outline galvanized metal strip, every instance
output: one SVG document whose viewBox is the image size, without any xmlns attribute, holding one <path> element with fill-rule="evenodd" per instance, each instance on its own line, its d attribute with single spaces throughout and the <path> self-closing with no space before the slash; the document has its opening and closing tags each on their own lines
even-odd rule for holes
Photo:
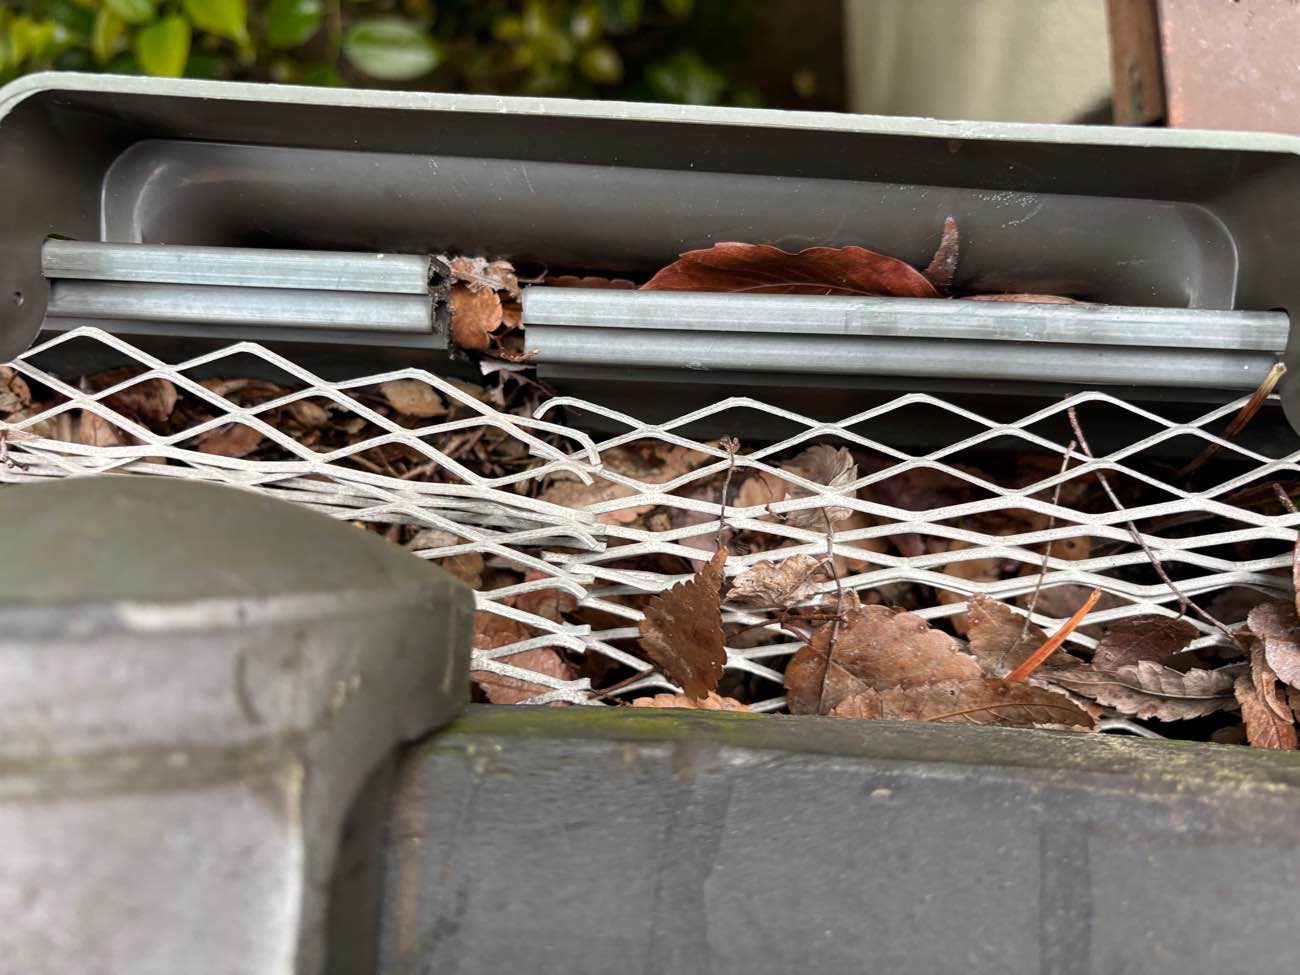
<svg viewBox="0 0 1300 975">
<path fill-rule="evenodd" d="M 1286 346 L 1290 324 L 1286 313 L 1103 305 L 805 295 L 769 295 L 531 287 L 524 291 L 524 321 L 527 326 L 773 334 L 781 336 L 839 336 L 920 339 L 952 339 L 987 342 L 1204 349 L 1280 353 Z M 528 334 L 547 358 L 552 333 L 550 328 L 536 328 Z"/>
<path fill-rule="evenodd" d="M 429 293 L 430 257 L 416 255 L 96 242 L 50 239 L 42 247 L 42 268 L 46 278 L 147 283 L 329 291 L 346 291 L 417 295 Z"/>
<path fill-rule="evenodd" d="M 312 329 L 344 329 L 379 332 L 432 333 L 434 329 L 433 305 L 428 296 L 299 290 L 58 280 L 52 283 L 47 315 L 68 319 L 144 321 L 239 326 L 267 326 Z"/>
</svg>

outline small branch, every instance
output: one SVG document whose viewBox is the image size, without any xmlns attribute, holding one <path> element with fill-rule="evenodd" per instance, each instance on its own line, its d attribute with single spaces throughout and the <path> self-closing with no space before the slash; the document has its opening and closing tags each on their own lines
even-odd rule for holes
<svg viewBox="0 0 1300 975">
<path fill-rule="evenodd" d="M 1293 515 L 1300 513 L 1295 504 L 1280 484 L 1274 483 L 1273 488 L 1276 493 L 1278 498 L 1286 510 Z"/>
<path fill-rule="evenodd" d="M 843 614 L 844 592 L 834 560 L 833 524 L 825 507 L 821 509 L 826 528 L 827 555 L 826 560 L 831 576 L 835 583 L 837 592 L 837 606 L 835 616 L 831 624 L 831 629 L 827 648 L 826 663 L 818 693 L 817 714 L 823 714 L 823 705 L 828 677 L 833 663 L 833 656 L 840 624 Z"/>
<path fill-rule="evenodd" d="M 1006 677 L 1007 681 L 1023 681 L 1055 651 L 1078 626 L 1099 600 L 1102 591 L 1095 587 L 1082 605 L 1067 622 L 1050 637 L 1023 662 Z"/>
<path fill-rule="evenodd" d="M 601 690 L 592 689 L 588 692 L 592 694 L 590 700 L 596 701 L 605 699 L 636 682 L 655 673 L 657 668 L 652 667 L 636 673 L 627 678 Z"/>
<path fill-rule="evenodd" d="M 1159 578 L 1180 600 L 1180 613 L 1186 613 L 1189 608 L 1197 615 L 1224 634 L 1236 645 L 1244 646 L 1242 638 L 1210 614 L 1194 603 L 1175 585 L 1132 521 L 1128 520 L 1125 524 L 1131 536 L 1147 556 Z M 1091 460 L 1095 458 L 1080 425 L 1075 409 L 1072 405 L 1067 410 L 1068 419 L 1084 454 Z M 1098 470 L 1095 475 L 1116 510 L 1122 512 L 1125 508 L 1110 485 L 1103 471 Z"/>
<path fill-rule="evenodd" d="M 1257 389 L 1220 435 L 1221 439 L 1229 441 L 1233 440 L 1260 410 L 1286 371 L 1286 365 L 1281 362 L 1275 362 Z M 1211 443 L 1200 453 L 1173 476 L 1178 479 L 1185 479 L 1206 463 L 1221 448 L 1221 444 Z"/>
<path fill-rule="evenodd" d="M 735 466 L 735 455 L 740 446 L 739 441 L 732 437 L 724 437 L 720 442 L 721 447 L 727 452 L 729 461 L 722 491 L 719 519 L 719 526 L 715 538 L 715 548 L 722 548 L 722 536 L 726 526 L 726 514 L 728 497 Z"/>
<path fill-rule="evenodd" d="M 1032 624 L 1032 619 L 1041 590 L 1048 568 L 1053 542 L 1049 540 L 1046 545 L 1037 581 L 1030 600 L 1022 628 L 1021 639 L 1025 639 Z M 1076 446 L 1076 441 L 1071 440 L 1066 449 L 1058 476 L 1062 476 L 1068 468 L 1072 453 Z M 1063 481 L 1057 484 L 1053 492 L 1051 504 L 1054 508 L 1058 506 Z M 1047 529 L 1050 533 L 1053 529 L 1055 524 L 1055 512 L 1049 518 Z"/>
</svg>

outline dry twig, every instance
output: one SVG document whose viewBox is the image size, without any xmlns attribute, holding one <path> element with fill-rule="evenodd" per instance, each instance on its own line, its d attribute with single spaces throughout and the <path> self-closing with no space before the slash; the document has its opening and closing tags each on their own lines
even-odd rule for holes
<svg viewBox="0 0 1300 975">
<path fill-rule="evenodd" d="M 1022 681 L 1026 678 L 1051 655 L 1078 626 L 1099 600 L 1102 591 L 1095 587 L 1085 601 L 1069 620 L 1007 676 L 1008 681 Z"/>
<path fill-rule="evenodd" d="M 1161 562 L 1154 554 L 1133 522 L 1129 519 L 1125 523 L 1131 536 L 1147 556 L 1160 579 L 1180 600 L 1180 613 L 1184 613 L 1189 609 L 1227 636 L 1234 644 L 1243 645 L 1243 637 L 1229 629 L 1226 625 L 1194 603 L 1180 590 L 1168 575 Z M 1071 406 L 1067 410 L 1068 418 L 1082 451 L 1089 460 L 1095 459 L 1080 424 L 1075 408 Z M 1096 476 L 1104 491 L 1117 511 L 1123 511 L 1124 507 L 1109 483 L 1103 471 L 1097 469 Z"/>
</svg>

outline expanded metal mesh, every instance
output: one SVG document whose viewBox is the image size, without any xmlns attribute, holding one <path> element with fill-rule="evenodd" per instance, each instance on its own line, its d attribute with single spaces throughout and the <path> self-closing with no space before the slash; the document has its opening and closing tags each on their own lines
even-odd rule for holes
<svg viewBox="0 0 1300 975">
<path fill-rule="evenodd" d="M 473 552 L 529 575 L 525 582 L 478 593 L 479 610 L 523 623 L 529 638 L 475 653 L 473 669 L 526 680 L 541 689 L 531 702 L 602 703 L 586 678 L 567 680 L 519 667 L 511 655 L 544 646 L 603 656 L 635 673 L 648 669 L 636 643 L 641 611 L 633 597 L 656 593 L 690 575 L 723 533 L 730 542 L 729 579 L 756 562 L 789 555 L 836 556 L 839 578 L 822 578 L 814 600 L 850 590 L 865 600 L 900 597 L 927 619 L 947 618 L 958 632 L 967 597 L 980 591 L 1024 609 L 1049 630 L 1073 610 L 1092 586 L 1106 594 L 1089 624 L 1149 613 L 1179 615 L 1181 597 L 1152 570 L 1151 558 L 1159 560 L 1182 594 L 1232 620 L 1232 600 L 1287 592 L 1298 518 L 1259 498 L 1299 470 L 1300 452 L 1270 458 L 1216 435 L 1244 398 L 1180 423 L 1104 392 L 1084 392 L 1050 404 L 1013 422 L 998 422 L 931 395 L 912 393 L 830 424 L 746 397 L 725 399 L 663 423 L 646 423 L 602 404 L 566 397 L 552 398 L 528 417 L 498 410 L 453 381 L 413 367 L 334 383 L 263 347 L 247 342 L 169 364 L 102 330 L 83 328 L 62 334 L 11 363 L 12 369 L 62 400 L 2 425 L 0 482 L 122 472 L 218 482 L 285 498 L 341 519 L 422 526 L 442 532 L 445 543 L 418 553 L 434 560 Z M 776 622 L 728 647 L 728 672 L 747 681 L 757 710 L 783 706 L 781 662 L 803 643 L 799 630 Z M 104 400 L 151 378 L 162 378 L 206 404 L 213 417 L 163 437 L 115 410 Z M 300 400 L 328 401 L 380 432 L 343 447 L 320 452 L 267 422 L 268 415 Z M 409 429 L 371 406 L 361 392 L 403 377 L 428 383 L 466 416 Z M 144 369 L 119 384 L 91 393 L 41 364 L 44 355 L 69 342 L 88 343 Z M 192 378 L 197 374 L 244 374 L 250 355 L 293 381 L 297 390 L 255 406 L 241 406 Z M 441 449 L 451 437 L 489 427 L 528 462 L 489 477 Z M 789 468 L 788 459 L 814 443 L 849 447 L 862 461 L 854 482 L 830 489 Z M 196 451 L 194 438 L 232 423 L 253 427 L 291 459 L 233 458 Z M 1121 417 L 1126 443 L 1091 458 L 1075 447 L 1061 417 L 1072 406 L 1085 421 L 1104 413 Z M 724 443 L 685 435 L 704 421 L 732 423 L 752 413 L 787 435 L 730 451 Z M 57 438 L 60 416 L 98 415 L 138 442 L 101 448 Z M 967 431 L 939 449 L 914 456 L 894 445 L 907 423 L 931 423 L 941 413 Z M 545 590 L 568 593 L 600 626 L 570 623 L 519 608 L 520 596 Z M 420 479 L 361 469 L 355 458 L 396 443 L 422 457 Z M 653 441 L 680 459 L 656 477 L 609 460 Z M 1221 448 L 1216 477 L 1194 483 L 1170 473 L 1212 443 Z M 579 486 L 580 508 L 541 500 L 528 486 L 559 479 Z M 1006 476 L 992 477 L 978 464 L 994 447 L 1005 459 L 1010 448 L 1035 462 Z M 744 488 L 766 475 L 796 486 L 802 496 L 767 502 Z M 731 603 L 723 607 L 726 622 L 759 625 L 774 615 Z M 815 519 L 790 514 L 834 507 L 852 511 L 828 533 Z M 674 687 L 655 672 L 620 688 L 624 695 Z M 1102 471 L 1130 506 L 1118 511 L 1095 487 Z M 1224 637 L 1194 616 L 1205 646 Z M 1086 646 L 1095 642 L 1095 626 L 1072 636 Z M 596 440 L 591 428 L 621 431 Z"/>
</svg>

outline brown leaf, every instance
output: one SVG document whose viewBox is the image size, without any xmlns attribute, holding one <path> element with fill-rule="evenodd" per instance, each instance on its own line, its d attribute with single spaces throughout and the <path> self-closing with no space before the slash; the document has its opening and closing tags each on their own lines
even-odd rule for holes
<svg viewBox="0 0 1300 975">
<path fill-rule="evenodd" d="M 851 453 L 845 448 L 837 448 L 827 445 L 815 445 L 806 449 L 790 461 L 782 465 L 782 469 L 801 476 L 808 480 L 839 489 L 858 480 L 858 470 Z M 849 517 L 854 511 L 850 508 L 828 505 L 823 508 L 815 508 L 785 513 L 784 520 L 792 526 L 809 529 L 825 529 L 827 518 L 833 524 Z M 795 499 L 811 496 L 811 492 L 793 483 L 779 482 L 784 488 L 784 496 L 776 500 Z"/>
<path fill-rule="evenodd" d="M 806 554 L 795 554 L 779 562 L 771 560 L 755 563 L 736 576 L 727 598 L 759 606 L 788 608 L 812 596 L 816 588 L 812 577 L 820 564 L 819 560 Z"/>
<path fill-rule="evenodd" d="M 1242 675 L 1234 683 L 1235 696 L 1240 706 L 1247 739 L 1253 747 L 1290 750 L 1298 747 L 1294 715 L 1289 705 L 1279 695 L 1276 677 L 1264 659 L 1263 651 L 1256 646 L 1251 655 L 1250 676 Z"/>
<path fill-rule="evenodd" d="M 1001 578 L 998 560 L 990 557 L 955 561 L 943 567 L 942 574 L 974 583 L 986 583 L 996 581 Z M 942 604 L 952 604 L 966 602 L 971 598 L 965 591 L 956 591 L 936 586 L 936 599 Z M 937 551 L 959 551 L 973 547 L 971 543 L 959 540 L 930 539 L 930 547 Z M 947 618 L 955 634 L 961 636 L 968 635 L 970 624 L 969 612 L 961 612 Z"/>
<path fill-rule="evenodd" d="M 325 426 L 329 421 L 329 412 L 325 407 L 311 400 L 298 400 L 288 405 L 288 412 L 299 424 L 308 429 L 315 429 Z"/>
<path fill-rule="evenodd" d="M 577 607 L 577 600 L 573 595 L 559 588 L 547 588 L 525 592 L 513 598 L 514 605 L 519 609 L 556 622 L 561 621 L 563 614 L 573 612 Z M 530 569 L 525 576 L 525 582 L 535 581 L 551 577 L 538 570 Z"/>
<path fill-rule="evenodd" d="M 1288 603 L 1272 602 L 1259 605 L 1251 609 L 1247 618 L 1247 624 L 1252 633 L 1263 641 L 1265 658 L 1268 665 L 1285 684 L 1300 688 L 1300 621 L 1293 606 Z"/>
<path fill-rule="evenodd" d="M 487 671 L 472 671 L 470 676 L 485 692 L 490 702 L 496 704 L 518 704 L 552 689 L 546 685 Z M 542 647 L 497 658 L 500 662 L 525 670 L 566 681 L 573 679 L 573 669 L 554 649 Z"/>
<path fill-rule="evenodd" d="M 636 289 L 635 283 L 630 280 L 595 276 L 583 276 L 562 275 L 546 278 L 543 283 L 547 286 L 558 287 L 625 290 Z"/>
<path fill-rule="evenodd" d="M 482 556 L 475 552 L 466 552 L 433 560 L 432 562 L 457 579 L 474 589 L 478 589 L 482 583 L 482 573 L 484 569 L 484 561 Z"/>
<path fill-rule="evenodd" d="M 1007 294 L 983 294 L 966 296 L 965 300 L 992 301 L 1022 303 L 1053 304 L 1080 303 L 1073 299 L 1061 296 L 1043 294 L 1021 293 L 1011 293 Z"/>
<path fill-rule="evenodd" d="M 0 414 L 8 414 L 24 409 L 31 404 L 31 396 L 30 389 L 24 378 L 9 366 L 0 366 Z"/>
<path fill-rule="evenodd" d="M 252 405 L 285 395 L 289 391 L 284 387 L 265 380 L 249 378 L 231 379 L 210 378 L 198 380 L 200 385 L 219 396 L 226 398 L 240 405 Z"/>
<path fill-rule="evenodd" d="M 715 689 L 724 672 L 726 657 L 720 609 L 722 583 L 727 552 L 725 548 L 717 551 L 709 562 L 690 580 L 678 583 L 666 591 L 652 598 L 645 609 L 645 618 L 640 625 L 640 643 L 648 658 L 692 698 L 700 699 Z"/>
<path fill-rule="evenodd" d="M 632 707 L 649 708 L 671 708 L 747 712 L 751 710 L 748 706 L 730 697 L 723 697 L 711 691 L 704 698 L 696 700 L 686 695 L 666 693 L 636 699 L 631 702 Z"/>
<path fill-rule="evenodd" d="M 932 627 L 917 615 L 878 605 L 868 605 L 846 615 L 837 628 L 830 622 L 817 627 L 808 643 L 791 658 L 785 673 L 788 703 L 793 714 L 813 714 L 826 713 L 843 699 L 865 688 L 884 689 L 901 683 L 908 684 L 982 676 L 975 659 L 960 651 L 954 638 Z M 834 633 L 833 666 L 826 672 Z"/>
<path fill-rule="evenodd" d="M 422 528 L 404 545 L 408 550 L 415 552 L 441 548 L 460 544 L 465 540 L 450 532 L 435 528 Z"/>
<path fill-rule="evenodd" d="M 447 264 L 454 281 L 463 283 L 471 290 L 477 292 L 487 292 L 504 291 L 512 297 L 519 297 L 520 289 L 513 265 L 505 261 L 489 261 L 481 257 L 467 257 L 461 256 L 447 260 Z"/>
<path fill-rule="evenodd" d="M 1164 721 L 1185 720 L 1203 716 L 1231 706 L 1234 700 L 1233 685 L 1242 668 L 1237 666 L 1214 669 L 1192 669 L 1183 673 L 1150 661 L 1140 661 L 1135 664 L 1122 666 L 1113 671 L 1099 671 L 1092 668 L 1083 668 L 1050 674 L 1051 681 L 1073 692 L 1124 713 L 1144 719 L 1154 718 Z"/>
<path fill-rule="evenodd" d="M 934 287 L 919 271 L 900 260 L 858 247 L 812 247 L 793 254 L 770 245 L 724 242 L 709 248 L 685 252 L 678 260 L 659 271 L 642 290 L 733 292 L 764 294 L 877 295 L 922 298 L 939 297 Z"/>
<path fill-rule="evenodd" d="M 241 423 L 230 423 L 205 432 L 198 438 L 195 447 L 198 451 L 214 455 L 236 458 L 245 456 L 257 448 L 264 437 L 258 430 Z"/>
<path fill-rule="evenodd" d="M 475 649 L 484 650 L 496 649 L 527 640 L 532 636 L 530 629 L 522 623 L 512 618 L 484 610 L 480 610 L 475 612 L 473 644 Z"/>
<path fill-rule="evenodd" d="M 1030 727 L 1046 725 L 1079 727 L 1091 730 L 1094 726 L 1093 719 L 1064 696 L 1044 688 L 992 678 L 945 680 L 908 687 L 895 687 L 880 691 L 870 689 L 848 698 L 831 711 L 832 716 L 858 718 L 926 721 L 944 723 Z"/>
<path fill-rule="evenodd" d="M 708 457 L 700 452 L 656 440 L 639 446 L 612 448 L 601 453 L 604 468 L 649 484 L 660 484 L 679 478 Z M 607 501 L 633 496 L 639 492 L 630 487 L 596 475 L 591 485 L 584 484 L 563 473 L 552 476 L 550 483 L 541 496 L 541 500 L 566 507 L 583 508 Z M 635 505 L 603 513 L 596 520 L 608 524 L 630 524 L 653 509 L 653 505 Z"/>
<path fill-rule="evenodd" d="M 475 615 L 475 631 L 473 646 L 480 650 L 496 649 L 529 639 L 533 635 L 528 627 L 517 621 L 494 613 L 479 610 Z M 517 704 L 551 689 L 544 685 L 487 671 L 471 671 L 470 676 L 484 691 L 493 704 Z M 500 662 L 562 680 L 573 680 L 573 668 L 553 649 L 544 647 L 523 651 L 498 658 Z"/>
<path fill-rule="evenodd" d="M 502 309 L 502 319 L 504 327 L 506 331 L 517 329 L 521 327 L 522 323 L 522 306 L 520 302 L 516 300 L 503 302 Z"/>
<path fill-rule="evenodd" d="M 1091 665 L 1098 670 L 1111 670 L 1144 660 L 1162 661 L 1185 648 L 1200 632 L 1187 619 L 1153 615 L 1142 615 L 1119 620 L 1108 626 L 1099 641 Z"/>
<path fill-rule="evenodd" d="M 1001 677 L 1013 670 L 1026 660 L 1047 639 L 1045 631 L 1031 622 L 1026 630 L 1026 618 L 1016 613 L 1003 603 L 981 592 L 970 599 L 967 614 L 967 628 L 968 650 L 977 659 L 985 675 Z"/>
<path fill-rule="evenodd" d="M 169 419 L 177 403 L 178 393 L 174 385 L 166 379 L 155 377 L 135 384 L 102 399 L 102 403 L 122 415 L 155 430 Z M 129 368 L 122 370 L 113 370 L 87 378 L 87 382 L 93 390 L 105 389 L 126 379 L 133 370 Z"/>
<path fill-rule="evenodd" d="M 473 290 L 467 285 L 458 284 L 451 289 L 450 300 L 451 328 L 453 342 L 460 348 L 477 351 L 486 351 L 491 343 L 490 334 L 502 324 L 503 310 L 499 294 L 491 290 Z"/>
<path fill-rule="evenodd" d="M 931 261 L 922 274 L 941 292 L 951 288 L 955 277 L 960 252 L 959 237 L 956 220 L 950 216 L 945 219 L 939 244 Z"/>
<path fill-rule="evenodd" d="M 416 379 L 407 378 L 388 381 L 379 385 L 379 391 L 391 407 L 399 413 L 416 418 L 432 418 L 444 416 L 448 413 L 447 405 L 436 389 L 426 382 Z"/>
<path fill-rule="evenodd" d="M 97 414 L 87 410 L 80 410 L 79 420 L 75 442 L 91 446 L 102 447 L 119 446 L 134 441 L 116 426 Z"/>
</svg>

